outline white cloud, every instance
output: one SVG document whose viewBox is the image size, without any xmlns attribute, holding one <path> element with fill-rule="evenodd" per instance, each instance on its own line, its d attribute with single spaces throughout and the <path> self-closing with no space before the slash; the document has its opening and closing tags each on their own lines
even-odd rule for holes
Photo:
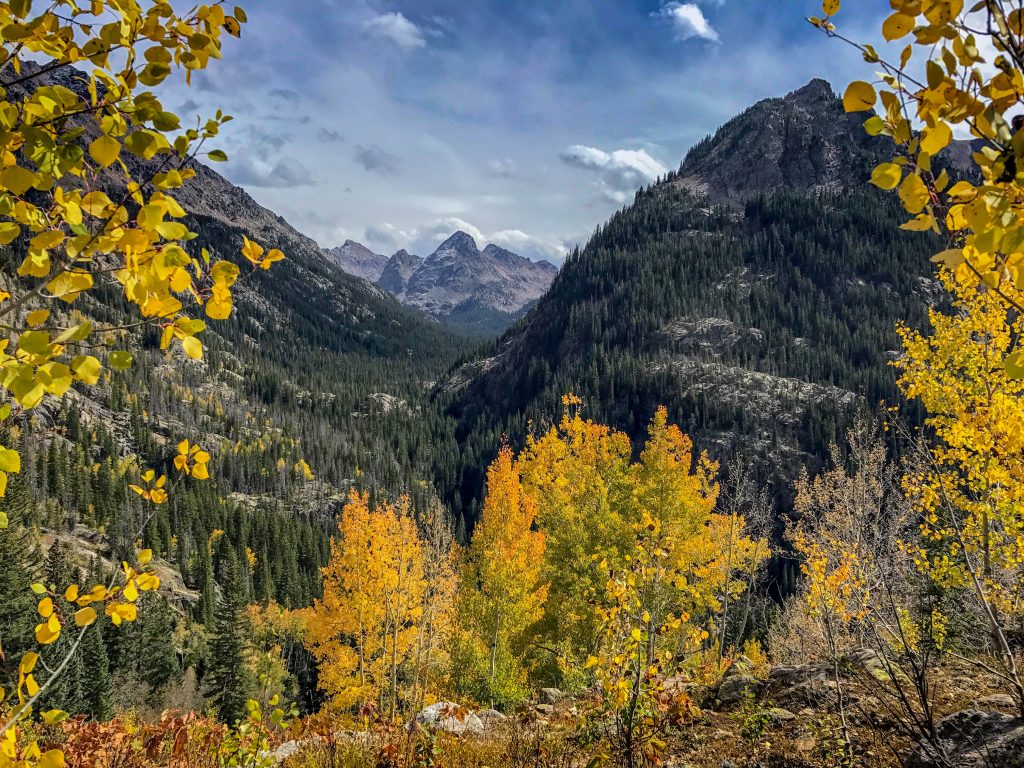
<svg viewBox="0 0 1024 768">
<path fill-rule="evenodd" d="M 314 180 L 309 170 L 298 159 L 287 157 L 276 160 L 267 160 L 243 152 L 232 156 L 231 161 L 226 168 L 226 174 L 232 182 L 245 187 L 280 188 L 290 188 L 313 185 Z"/>
<path fill-rule="evenodd" d="M 394 175 L 400 171 L 400 160 L 374 143 L 368 146 L 357 146 L 354 156 L 355 161 L 367 171 L 372 173 L 376 172 L 386 175 Z"/>
<path fill-rule="evenodd" d="M 379 15 L 365 23 L 365 27 L 370 34 L 389 40 L 405 52 L 410 52 L 427 44 L 422 32 L 418 26 L 407 18 L 400 12 L 390 12 Z"/>
<path fill-rule="evenodd" d="M 580 145 L 574 145 L 563 151 L 560 156 L 565 163 L 571 166 L 599 173 L 600 175 L 596 185 L 605 198 L 620 204 L 627 202 L 638 188 L 664 175 L 668 171 L 661 163 L 642 149 L 632 150 L 620 149 L 609 153 L 596 148 Z"/>
<path fill-rule="evenodd" d="M 568 253 L 568 249 L 564 244 L 545 240 L 538 238 L 516 229 L 498 231 L 489 237 L 489 241 L 494 244 L 536 261 L 545 260 L 558 264 L 563 261 Z"/>
<path fill-rule="evenodd" d="M 515 162 L 509 158 L 496 158 L 488 161 L 485 167 L 488 173 L 495 176 L 503 178 L 511 178 L 516 175 L 517 169 Z"/>
<path fill-rule="evenodd" d="M 472 223 L 457 217 L 448 217 L 430 221 L 420 226 L 409 229 L 403 229 L 387 223 L 367 227 L 364 236 L 367 246 L 380 252 L 391 253 L 403 248 L 415 254 L 425 257 L 431 254 L 443 242 L 458 230 L 469 234 L 476 242 L 479 249 L 489 242 L 536 261 L 543 260 L 561 263 L 569 251 L 563 243 L 534 236 L 520 230 L 512 229 L 501 230 L 488 236 Z"/>
<path fill-rule="evenodd" d="M 662 7 L 660 11 L 652 15 L 670 22 L 674 30 L 676 40 L 684 41 L 695 37 L 710 41 L 717 42 L 719 38 L 718 34 L 708 21 L 700 7 L 695 3 L 670 2 Z"/>
</svg>

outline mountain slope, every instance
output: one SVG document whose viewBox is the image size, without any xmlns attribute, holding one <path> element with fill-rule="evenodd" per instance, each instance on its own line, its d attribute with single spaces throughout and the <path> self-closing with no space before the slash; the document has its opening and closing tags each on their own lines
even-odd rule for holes
<svg viewBox="0 0 1024 768">
<path fill-rule="evenodd" d="M 196 616 L 211 618 L 216 571 L 229 555 L 239 562 L 255 561 L 256 573 L 249 574 L 253 591 L 291 605 L 306 604 L 317 592 L 332 516 L 349 487 L 358 480 L 387 493 L 410 492 L 418 509 L 431 502 L 430 480 L 434 459 L 455 452 L 442 418 L 426 406 L 429 387 L 472 343 L 465 337 L 402 306 L 386 292 L 337 268 L 314 242 L 205 165 L 193 163 L 197 175 L 174 195 L 189 213 L 186 222 L 199 238 L 184 245 L 198 256 L 200 247 L 240 264 L 244 276 L 235 286 L 235 309 L 229 321 L 211 322 L 204 336 L 207 352 L 199 362 L 186 359 L 179 348 L 159 350 L 159 329 L 144 328 L 128 341 L 135 359 L 131 370 L 106 374 L 95 387 L 80 384 L 59 403 L 50 397 L 30 414 L 19 416 L 19 444 L 27 470 L 18 480 L 41 511 L 32 517 L 57 537 L 99 541 L 113 563 L 132 555 L 144 509 L 129 488 L 137 465 L 173 474 L 175 445 L 185 437 L 212 453 L 210 482 L 182 484 L 145 524 L 142 541 L 182 575 L 184 589 L 201 596 Z M 101 325 L 123 326 L 138 317 L 127 313 L 122 288 L 111 276 L 99 277 L 96 290 L 73 307 Z M 243 234 L 269 248 L 280 248 L 288 257 L 271 271 L 250 273 L 240 254 Z M 23 242 L 0 248 L 0 269 L 10 281 L 23 256 Z M 69 67 L 48 75 L 48 81 L 81 91 L 82 77 Z M 124 154 L 136 178 L 148 178 L 147 164 Z M 115 194 L 117 180 L 108 178 L 108 191 Z"/>
<path fill-rule="evenodd" d="M 586 414 L 639 436 L 659 403 L 705 448 L 721 458 L 737 449 L 755 455 L 783 490 L 800 466 L 815 462 L 856 408 L 895 396 L 894 375 L 886 364 L 897 344 L 894 326 L 900 318 L 919 324 L 935 285 L 929 280 L 928 239 L 897 230 L 903 217 L 890 199 L 864 183 L 884 148 L 866 135 L 824 81 L 815 81 L 784 98 L 761 101 L 692 149 L 678 171 L 637 195 L 635 201 L 600 229 L 581 253 L 574 253 L 535 308 L 477 359 L 458 367 L 435 395 L 456 421 L 463 461 L 442 471 L 441 481 L 453 503 L 470 522 L 476 513 L 484 465 L 505 434 L 514 442 L 561 413 L 560 396 L 570 390 L 584 398 Z"/>
<path fill-rule="evenodd" d="M 399 288 L 393 292 L 404 303 L 453 324 L 486 332 L 500 330 L 507 326 L 527 307 L 544 293 L 557 273 L 557 268 L 545 261 L 535 262 L 492 244 L 480 251 L 474 239 L 461 230 L 452 235 L 422 262 L 415 264 L 416 257 L 396 254 L 382 278 L 382 285 Z"/>
</svg>

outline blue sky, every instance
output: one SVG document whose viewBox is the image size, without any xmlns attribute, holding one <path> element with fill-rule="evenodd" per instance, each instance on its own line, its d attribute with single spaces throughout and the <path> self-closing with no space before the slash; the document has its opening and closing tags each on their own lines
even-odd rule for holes
<svg viewBox="0 0 1024 768">
<path fill-rule="evenodd" d="M 635 188 L 679 163 L 689 146 L 755 100 L 791 91 L 818 75 L 840 89 L 850 79 L 870 76 L 871 70 L 848 46 L 826 40 L 803 19 L 820 11 L 820 0 L 588 0 L 250 0 L 244 4 L 249 19 L 240 41 L 229 41 L 223 59 L 174 98 L 181 113 L 206 115 L 220 106 L 235 117 L 220 141 L 232 158 L 220 171 L 323 245 L 332 247 L 351 237 L 387 254 L 403 246 L 424 256 L 456 227 L 529 256 L 556 260 L 631 197 Z M 840 18 L 846 32 L 859 39 L 876 40 L 879 23 L 890 10 L 885 0 L 848 0 Z"/>
</svg>

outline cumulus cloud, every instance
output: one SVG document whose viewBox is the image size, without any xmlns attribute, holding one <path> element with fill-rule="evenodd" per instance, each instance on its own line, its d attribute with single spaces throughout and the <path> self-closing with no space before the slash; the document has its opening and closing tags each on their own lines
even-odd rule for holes
<svg viewBox="0 0 1024 768">
<path fill-rule="evenodd" d="M 557 264 L 563 262 L 569 250 L 564 244 L 541 239 L 516 229 L 498 231 L 489 238 L 490 242 L 535 261 L 546 260 Z"/>
<path fill-rule="evenodd" d="M 627 202 L 638 188 L 665 174 L 667 170 L 661 163 L 642 149 L 631 150 L 621 149 L 609 153 L 599 149 L 582 145 L 574 145 L 563 151 L 560 156 L 563 162 L 573 167 L 595 172 L 600 175 L 596 185 L 604 197 L 619 204 Z"/>
<path fill-rule="evenodd" d="M 367 171 L 387 175 L 392 175 L 399 172 L 399 159 L 375 144 L 367 146 L 357 146 L 354 157 L 355 161 Z"/>
<path fill-rule="evenodd" d="M 506 158 L 493 159 L 487 162 L 485 167 L 488 173 L 494 176 L 505 178 L 513 178 L 516 174 L 516 164 L 512 159 Z"/>
<path fill-rule="evenodd" d="M 365 23 L 365 28 L 370 34 L 390 41 L 403 51 L 407 53 L 426 45 L 426 41 L 423 33 L 418 26 L 407 18 L 400 12 L 390 12 L 381 14 Z"/>
<path fill-rule="evenodd" d="M 700 7 L 696 3 L 669 2 L 653 15 L 669 22 L 672 26 L 677 40 L 684 41 L 693 38 L 698 38 L 714 42 L 719 40 L 718 34 L 708 21 Z"/>
<path fill-rule="evenodd" d="M 487 235 L 470 222 L 455 216 L 432 220 L 412 229 L 403 229 L 387 223 L 367 227 L 364 234 L 367 245 L 377 250 L 390 253 L 403 248 L 422 257 L 430 255 L 444 241 L 457 231 L 468 233 L 476 242 L 479 249 L 489 242 L 533 260 L 547 260 L 556 263 L 562 262 L 569 251 L 563 243 L 534 236 L 517 229 L 506 229 Z"/>
<path fill-rule="evenodd" d="M 243 186 L 270 188 L 289 188 L 312 185 L 314 181 L 310 171 L 299 161 L 293 158 L 282 158 L 275 161 L 264 160 L 247 153 L 234 155 L 227 168 L 230 178 L 236 183 Z"/>
<path fill-rule="evenodd" d="M 321 127 L 318 133 L 318 139 L 323 143 L 336 143 L 344 141 L 344 138 L 340 132 Z"/>
</svg>

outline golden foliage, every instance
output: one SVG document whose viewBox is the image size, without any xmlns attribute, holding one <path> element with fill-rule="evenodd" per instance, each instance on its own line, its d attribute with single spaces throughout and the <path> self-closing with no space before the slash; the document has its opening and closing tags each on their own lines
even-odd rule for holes
<svg viewBox="0 0 1024 768">
<path fill-rule="evenodd" d="M 422 622 L 424 596 L 427 589 L 422 540 L 410 512 L 407 497 L 395 504 L 381 503 L 371 511 L 368 495 L 352 490 L 339 522 L 339 537 L 332 542 L 330 563 L 324 570 L 323 598 L 310 609 L 307 621 L 307 645 L 320 664 L 319 686 L 331 697 L 332 705 L 341 710 L 369 702 L 387 702 L 393 715 L 399 706 L 398 670 L 413 657 Z"/>
</svg>

